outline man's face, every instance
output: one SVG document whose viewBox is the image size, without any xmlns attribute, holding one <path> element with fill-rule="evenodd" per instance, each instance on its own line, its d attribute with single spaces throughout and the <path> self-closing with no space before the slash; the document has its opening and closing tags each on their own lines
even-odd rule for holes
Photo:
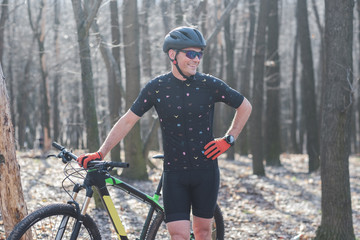
<svg viewBox="0 0 360 240">
<path fill-rule="evenodd" d="M 187 51 L 191 50 L 192 51 L 201 52 L 201 48 L 197 48 L 191 47 L 190 48 L 186 48 L 179 52 L 176 58 L 177 58 L 178 65 L 183 73 L 184 75 L 189 76 L 195 75 L 196 73 L 197 68 L 200 62 L 200 60 L 198 56 L 194 57 L 196 58 L 191 59 L 188 57 L 187 57 L 185 52 L 181 52 L 183 51 Z"/>
</svg>

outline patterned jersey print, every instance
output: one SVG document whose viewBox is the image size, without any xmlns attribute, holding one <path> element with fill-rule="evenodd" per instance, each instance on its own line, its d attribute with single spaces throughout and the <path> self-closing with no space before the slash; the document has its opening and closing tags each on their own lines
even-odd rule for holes
<svg viewBox="0 0 360 240">
<path fill-rule="evenodd" d="M 131 110 L 140 117 L 152 107 L 154 106 L 157 112 L 159 119 L 163 137 L 164 161 L 164 171 L 182 170 L 191 169 L 205 169 L 217 166 L 217 160 L 206 159 L 203 149 L 206 144 L 214 139 L 213 134 L 213 128 L 214 106 L 216 102 L 223 102 L 234 108 L 238 108 L 241 104 L 244 98 L 240 93 L 230 87 L 224 82 L 210 75 L 198 73 L 188 80 L 182 81 L 178 79 L 171 73 L 160 76 L 152 80 L 143 88 L 138 97 L 132 105 Z"/>
</svg>

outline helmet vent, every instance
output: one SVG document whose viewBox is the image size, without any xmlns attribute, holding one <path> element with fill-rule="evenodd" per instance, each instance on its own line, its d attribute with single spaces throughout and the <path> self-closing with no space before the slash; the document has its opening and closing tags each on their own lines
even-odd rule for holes
<svg viewBox="0 0 360 240">
<path fill-rule="evenodd" d="M 179 39 L 179 37 L 175 34 L 170 34 L 170 37 L 173 39 Z"/>
<path fill-rule="evenodd" d="M 199 33 L 201 32 L 196 31 L 195 32 L 199 39 L 203 39 L 203 36 Z"/>
<path fill-rule="evenodd" d="M 187 37 L 189 39 L 191 39 L 191 37 L 187 32 L 183 31 L 181 33 Z"/>
</svg>

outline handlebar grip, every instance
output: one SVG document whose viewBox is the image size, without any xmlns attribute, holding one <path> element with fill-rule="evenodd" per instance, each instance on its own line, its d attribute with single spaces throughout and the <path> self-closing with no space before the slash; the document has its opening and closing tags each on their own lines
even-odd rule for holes
<svg viewBox="0 0 360 240">
<path fill-rule="evenodd" d="M 124 168 L 128 168 L 130 164 L 129 163 L 117 162 L 111 162 L 111 166 L 115 167 Z"/>
<path fill-rule="evenodd" d="M 65 148 L 56 142 L 54 142 L 53 141 L 52 146 L 61 151 Z"/>
<path fill-rule="evenodd" d="M 89 161 L 87 165 L 89 169 L 90 168 L 95 167 L 95 166 L 99 164 L 99 165 L 103 165 L 107 167 L 112 167 L 123 168 L 127 168 L 129 167 L 129 163 L 119 162 L 109 162 L 105 161 L 91 160 L 93 161 Z"/>
</svg>

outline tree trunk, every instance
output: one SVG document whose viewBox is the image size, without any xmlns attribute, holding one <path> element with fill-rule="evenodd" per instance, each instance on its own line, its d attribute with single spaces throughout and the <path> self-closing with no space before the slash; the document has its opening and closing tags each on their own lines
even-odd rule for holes
<svg viewBox="0 0 360 240">
<path fill-rule="evenodd" d="M 316 21 L 317 26 L 319 30 L 320 38 L 320 48 L 319 53 L 320 57 L 319 62 L 318 73 L 317 75 L 319 76 L 318 79 L 319 84 L 316 84 L 319 86 L 318 89 L 319 92 L 322 92 L 321 88 L 323 80 L 325 74 L 324 71 L 325 71 L 324 64 L 325 59 L 324 58 L 324 47 L 325 49 L 324 42 L 324 28 L 321 24 L 320 17 L 317 8 L 316 4 L 316 0 L 312 0 L 312 6 L 314 13 Z M 319 97 L 318 95 L 318 98 L 321 102 L 321 93 Z M 318 122 L 321 123 L 321 120 Z M 320 106 L 322 105 L 321 103 Z"/>
<path fill-rule="evenodd" d="M 73 9 L 76 22 L 79 47 L 81 70 L 82 93 L 83 95 L 83 112 L 86 128 L 87 138 L 87 146 L 89 151 L 93 152 L 98 150 L 100 145 L 96 111 L 93 78 L 90 49 L 89 42 L 89 29 L 91 25 L 101 3 L 101 0 L 95 1 L 95 5 L 91 8 L 91 12 L 86 14 L 82 8 L 80 0 L 72 0 Z"/>
<path fill-rule="evenodd" d="M 2 2 L 1 9 L 0 26 L 0 61 L 3 62 L 2 60 L 3 56 L 4 48 L 4 38 L 5 26 L 6 22 L 8 19 L 8 0 L 3 0 Z"/>
<path fill-rule="evenodd" d="M 7 83 L 9 94 L 11 118 L 12 118 L 12 123 L 14 127 L 14 131 L 16 131 L 16 118 L 15 109 L 16 101 L 17 95 L 16 97 L 15 91 L 13 71 L 13 64 L 15 56 L 16 45 L 15 41 L 9 41 L 8 46 L 8 54 L 7 60 L 8 58 L 7 67 Z M 3 3 L 2 8 L 2 16 L 3 18 L 3 14 L 5 19 L 0 20 L 1 22 L 4 21 L 0 26 L 4 31 L 5 33 L 6 25 L 5 27 L 6 21 L 4 20 L 8 20 L 9 16 L 5 17 L 9 13 L 5 14 L 5 12 L 8 11 L 8 0 L 4 0 Z M 13 27 L 7 26 L 8 32 L 7 30 L 8 39 L 10 39 L 14 38 L 15 34 L 15 28 Z M 16 18 L 16 14 L 14 14 L 12 19 L 15 23 Z M 0 51 L 4 51 L 3 46 L 4 43 L 2 43 L 1 49 Z M 3 42 L 5 40 L 4 39 L 0 40 Z M 2 59 L 1 62 L 3 62 Z"/>
<path fill-rule="evenodd" d="M 18 120 L 17 125 L 18 141 L 18 145 L 20 149 L 24 149 L 26 140 L 26 127 L 31 124 L 30 121 L 27 121 L 29 117 L 28 105 L 29 103 L 28 89 L 31 84 L 30 73 L 30 68 L 32 61 L 32 48 L 30 48 L 29 51 L 28 59 L 26 61 L 24 69 L 24 73 L 23 77 L 19 79 L 19 83 L 18 92 L 20 93 L 17 97 L 17 104 Z M 32 45 L 31 46 L 35 45 L 34 44 L 34 40 Z"/>
<path fill-rule="evenodd" d="M 121 96 L 125 95 L 124 91 L 121 85 L 119 85 L 116 79 L 121 79 L 121 71 L 119 66 L 117 62 L 113 56 L 111 51 L 107 48 L 106 43 L 107 41 L 103 35 L 99 31 L 99 27 L 95 20 L 92 25 L 92 28 L 96 35 L 100 46 L 100 51 L 102 56 L 105 63 L 106 68 L 108 77 L 108 96 L 109 108 L 111 124 L 115 124 L 119 118 L 119 114 L 120 114 L 119 110 L 121 101 Z M 111 160 L 117 162 L 121 162 L 120 155 L 120 144 L 116 144 L 115 149 L 112 149 L 111 154 Z"/>
<path fill-rule="evenodd" d="M 241 80 L 240 88 L 241 92 L 246 98 L 250 99 L 250 81 L 251 70 L 253 59 L 253 50 L 255 31 L 256 15 L 255 8 L 255 4 L 256 4 L 254 0 L 248 0 L 249 8 L 249 19 L 250 21 L 249 30 L 246 48 L 245 59 L 245 66 L 241 69 L 241 73 L 240 82 Z M 240 154 L 247 155 L 249 151 L 249 126 L 245 124 L 245 126 L 241 133 L 239 137 L 240 139 L 240 149 L 241 147 Z"/>
<path fill-rule="evenodd" d="M 42 149 L 44 153 L 50 150 L 51 144 L 50 114 L 50 102 L 48 82 L 48 76 L 46 60 L 45 47 L 45 27 L 46 19 L 45 17 L 47 8 L 46 4 L 46 0 L 42 0 L 40 4 L 40 8 L 39 15 L 35 24 L 34 24 L 32 20 L 31 7 L 30 0 L 28 6 L 28 10 L 30 25 L 33 31 L 35 37 L 37 41 L 39 50 L 39 59 L 41 75 L 40 91 L 41 99 L 40 105 L 42 133 L 40 141 L 42 144 L 43 149 Z"/>
<path fill-rule="evenodd" d="M 232 38 L 231 27 L 231 15 L 229 15 L 224 22 L 224 35 L 225 43 L 226 59 L 225 63 L 226 73 L 226 81 L 228 85 L 234 88 L 235 88 L 236 84 L 236 83 L 234 75 L 234 58 L 235 40 L 234 42 Z M 221 118 L 223 121 L 222 125 L 226 126 L 230 126 L 232 120 L 232 116 L 234 116 L 234 110 L 228 107 L 227 107 L 223 109 L 225 113 L 225 114 L 224 118 Z M 227 159 L 232 160 L 236 159 L 235 158 L 235 147 L 233 147 L 228 149 L 227 154 Z M 230 0 L 226 0 L 224 1 L 225 5 L 225 9 L 229 4 Z"/>
<path fill-rule="evenodd" d="M 350 132 L 353 97 L 352 75 L 353 23 L 353 10 L 354 2 L 351 0 L 340 1 L 336 0 L 327 0 L 325 4 L 325 66 L 326 72 L 323 90 L 324 90 L 323 97 L 321 135 L 321 171 L 322 193 L 322 213 L 321 224 L 317 231 L 316 240 L 336 240 L 340 239 L 355 240 L 352 218 L 351 197 L 349 177 Z"/>
<path fill-rule="evenodd" d="M 160 6 L 161 8 L 162 20 L 164 32 L 164 36 L 169 33 L 171 29 L 170 30 L 171 18 L 168 16 L 170 15 L 169 2 L 166 0 L 161 0 Z M 165 59 L 166 69 L 170 69 L 171 67 L 169 59 L 166 57 Z"/>
<path fill-rule="evenodd" d="M 141 58 L 142 56 L 142 68 L 144 77 L 149 78 L 152 76 L 152 70 L 151 51 L 151 36 L 152 36 L 149 32 L 149 23 L 148 19 L 149 19 L 148 13 L 150 10 L 150 1 L 148 0 L 142 0 L 142 12 L 141 16 L 142 20 L 141 29 L 142 51 Z"/>
<path fill-rule="evenodd" d="M 358 22 L 358 31 L 357 29 L 358 35 L 358 42 L 360 46 L 360 1 L 357 1 L 357 6 Z M 360 113 L 360 88 L 358 88 L 358 92 L 357 111 L 359 115 Z M 358 60 L 358 62 L 357 66 L 359 75 L 360 75 L 360 60 Z M 359 129 L 360 127 L 360 117 L 358 123 Z M 360 56 L 360 47 L 359 49 L 358 56 Z M 357 131 L 357 133 L 358 135 L 360 131 Z M 359 137 L 360 139 L 360 136 L 358 136 Z"/>
<path fill-rule="evenodd" d="M 165 34 L 167 34 L 171 29 L 170 24 L 171 26 L 171 20 L 169 16 L 170 15 L 169 12 L 170 11 L 169 2 L 165 0 L 161 0 L 160 6 L 161 5 L 162 20 L 164 27 Z M 167 61 L 168 63 L 168 59 L 166 59 Z"/>
<path fill-rule="evenodd" d="M 315 171 L 319 168 L 320 164 L 319 155 L 319 137 L 317 116 L 315 92 L 315 84 L 313 62 L 311 45 L 309 27 L 308 21 L 307 4 L 307 0 L 298 0 L 297 5 L 297 21 L 299 33 L 299 39 L 301 56 L 302 70 L 301 79 L 302 101 L 302 106 L 303 112 L 305 116 L 305 122 L 307 141 L 307 151 L 309 158 L 309 172 Z"/>
<path fill-rule="evenodd" d="M 124 46 L 125 61 L 126 73 L 126 108 L 129 109 L 133 103 L 140 90 L 140 74 L 139 51 L 139 29 L 137 7 L 137 1 L 129 0 L 125 0 L 123 10 L 123 30 L 124 34 L 123 38 Z M 127 162 L 129 162 L 131 167 L 123 170 L 123 175 L 132 179 L 147 179 L 148 177 L 146 169 L 146 162 L 143 156 L 143 145 L 140 134 L 140 124 L 138 121 L 125 139 L 125 157 Z"/>
<path fill-rule="evenodd" d="M 254 61 L 253 76 L 253 81 L 252 100 L 253 110 L 250 122 L 250 138 L 251 150 L 253 157 L 253 173 L 257 175 L 265 175 L 265 171 L 263 163 L 264 157 L 263 149 L 262 116 L 263 110 L 264 82 L 264 66 L 265 58 L 266 36 L 267 7 L 267 0 L 261 0 L 260 5 L 260 10 L 258 16 L 258 23 L 256 35 L 256 40 Z"/>
<path fill-rule="evenodd" d="M 147 81 L 152 78 L 152 73 L 151 40 L 151 36 L 152 36 L 149 32 L 149 12 L 153 6 L 151 4 L 151 0 L 142 0 L 141 21 L 141 46 L 142 50 L 141 56 L 142 62 L 141 67 L 142 65 L 142 72 L 143 74 L 142 79 L 145 79 Z M 156 118 L 155 120 L 150 114 L 142 122 L 147 122 L 147 125 L 150 129 L 147 134 L 150 138 L 145 137 L 143 142 L 144 144 L 143 155 L 146 160 L 148 158 L 148 154 L 151 149 L 155 150 L 159 149 L 158 145 L 159 139 L 158 135 L 158 131 L 159 124 L 152 121 L 160 121 Z"/>
<path fill-rule="evenodd" d="M 203 0 L 201 5 L 202 9 L 201 13 L 200 24 L 199 22 L 200 29 L 204 37 L 206 37 L 208 32 L 208 0 Z M 210 47 L 208 44 L 207 47 L 205 49 L 203 57 L 201 63 L 201 71 L 207 73 L 211 73 L 209 72 L 210 66 L 210 62 L 211 58 L 208 56 L 207 56 L 210 51 L 209 52 Z"/>
<path fill-rule="evenodd" d="M 26 202 L 25 204 L 23 193 L 20 176 L 20 168 L 17 162 L 16 157 L 14 130 L 12 125 L 8 97 L 5 84 L 5 78 L 2 71 L 1 64 L 0 67 L 0 143 L 0 190 L 1 214 L 4 221 L 5 234 L 8 236 L 16 224 L 27 215 Z M 25 239 L 33 239 L 30 235 Z"/>
<path fill-rule="evenodd" d="M 291 143 L 292 151 L 295 153 L 300 153 L 300 147 L 298 141 L 297 135 L 298 125 L 298 107 L 297 90 L 296 92 L 297 86 L 297 77 L 298 47 L 298 34 L 296 29 L 295 43 L 294 44 L 293 54 L 292 71 L 291 94 L 292 98 L 291 113 L 292 111 L 291 120 Z"/>
<path fill-rule="evenodd" d="M 266 121 L 265 130 L 266 142 L 265 146 L 266 164 L 270 166 L 281 166 L 280 157 L 281 150 L 280 127 L 280 73 L 279 46 L 279 30 L 278 7 L 278 0 L 270 0 L 268 3 L 269 9 L 267 21 L 268 33 L 267 43 L 266 74 L 266 92 L 267 96 L 266 105 Z"/>
<path fill-rule="evenodd" d="M 59 102 L 61 81 L 60 70 L 60 63 L 61 59 L 60 55 L 59 34 L 58 35 L 60 24 L 60 2 L 55 2 L 54 5 L 54 23 L 55 21 L 54 30 L 54 37 L 55 49 L 56 69 L 53 89 L 53 140 L 55 141 L 59 141 L 60 127 L 60 115 Z"/>
<path fill-rule="evenodd" d="M 83 113 L 86 127 L 87 141 L 87 146 L 90 152 L 94 152 L 98 150 L 100 146 L 99 135 L 95 102 L 95 96 L 93 82 L 93 76 L 89 40 L 89 29 L 97 13 L 101 3 L 101 0 L 94 1 L 93 6 L 82 6 L 81 0 L 72 0 L 73 9 L 76 22 L 78 39 L 81 70 L 81 76 L 83 100 Z M 94 199 L 96 208 L 102 208 L 104 207 L 96 191 L 95 190 Z M 86 12 L 82 7 L 89 9 L 90 12 Z"/>
<path fill-rule="evenodd" d="M 118 78 L 110 78 L 108 89 L 109 93 L 109 97 L 108 99 L 109 103 L 110 117 L 112 124 L 115 124 L 119 118 L 121 111 L 122 99 L 124 95 L 121 91 L 122 85 L 122 78 L 120 54 L 121 47 L 120 46 L 121 38 L 119 20 L 118 5 L 116 0 L 111 0 L 109 6 L 110 6 L 111 24 L 111 32 L 112 42 L 114 46 L 112 48 L 112 54 L 117 64 L 117 69 L 118 67 L 119 74 Z M 121 148 L 119 142 L 111 151 L 111 161 L 117 161 L 121 162 Z M 109 89 L 111 85 L 112 89 Z M 110 94 L 111 90 L 112 94 Z M 114 96 L 110 97 L 112 95 Z"/>
<path fill-rule="evenodd" d="M 181 4 L 182 1 L 180 0 L 174 0 L 175 7 L 174 8 L 175 24 L 176 26 L 180 26 L 183 25 L 184 17 L 184 16 Z"/>
</svg>

